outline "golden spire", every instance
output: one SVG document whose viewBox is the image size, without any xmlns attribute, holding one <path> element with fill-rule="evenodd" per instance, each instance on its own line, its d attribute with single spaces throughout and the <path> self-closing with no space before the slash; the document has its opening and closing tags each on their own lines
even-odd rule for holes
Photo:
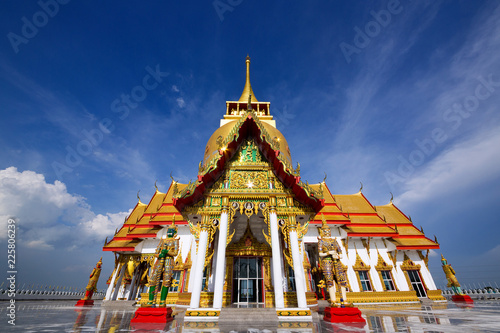
<svg viewBox="0 0 500 333">
<path fill-rule="evenodd" d="M 246 82 L 241 96 L 239 100 L 239 102 L 247 102 L 250 98 L 252 102 L 258 102 L 252 89 L 252 87 L 250 81 L 250 58 L 247 54 L 246 61 Z"/>
</svg>

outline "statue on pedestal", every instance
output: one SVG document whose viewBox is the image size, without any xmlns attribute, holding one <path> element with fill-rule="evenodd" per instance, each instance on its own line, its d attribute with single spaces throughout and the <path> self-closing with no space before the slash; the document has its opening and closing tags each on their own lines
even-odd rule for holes
<svg viewBox="0 0 500 333">
<path fill-rule="evenodd" d="M 346 302 L 347 277 L 346 272 L 340 260 L 342 257 L 341 249 L 335 238 L 331 238 L 331 231 L 324 219 L 322 226 L 320 229 L 320 237 L 318 237 L 318 249 L 320 260 L 320 266 L 323 272 L 323 273 L 330 298 L 330 302 L 332 306 L 336 305 L 336 289 L 335 282 L 340 287 L 341 293 L 340 306 L 343 307 Z"/>
<path fill-rule="evenodd" d="M 177 233 L 177 229 L 174 220 L 167 230 L 167 237 L 161 240 L 156 250 L 155 257 L 157 258 L 151 271 L 151 273 L 148 279 L 149 283 L 149 299 L 147 305 L 149 307 L 153 306 L 156 301 L 156 295 L 160 292 L 160 298 L 159 307 L 166 307 L 165 301 L 168 294 L 168 290 L 171 285 L 172 281 L 173 270 L 175 265 L 175 258 L 178 254 L 179 250 L 179 237 L 176 237 Z"/>
<path fill-rule="evenodd" d="M 97 263 L 90 276 L 88 284 L 86 287 L 86 292 L 84 297 L 83 300 L 91 300 L 94 292 L 97 291 L 97 285 L 99 277 L 101 272 L 102 262 L 102 256 L 99 261 Z"/>
<path fill-rule="evenodd" d="M 102 256 L 99 261 L 98 261 L 89 278 L 89 281 L 86 287 L 86 291 L 84 296 L 82 299 L 78 300 L 75 306 L 79 307 L 80 306 L 91 306 L 95 303 L 92 299 L 93 293 L 98 290 L 97 289 L 97 285 L 101 271 L 102 263 Z"/>
<path fill-rule="evenodd" d="M 447 287 L 451 287 L 455 294 L 458 295 L 462 295 L 461 287 L 455 275 L 456 274 L 454 270 L 451 265 L 447 263 L 447 261 L 442 254 L 441 257 L 442 267 L 445 274 L 448 282 Z"/>
</svg>

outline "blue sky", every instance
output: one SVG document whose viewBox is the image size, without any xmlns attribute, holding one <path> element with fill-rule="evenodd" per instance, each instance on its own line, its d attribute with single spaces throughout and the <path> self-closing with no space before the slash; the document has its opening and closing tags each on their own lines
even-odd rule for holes
<svg viewBox="0 0 500 333">
<path fill-rule="evenodd" d="M 363 181 L 363 192 L 374 205 L 388 204 L 392 191 L 395 202 L 431 239 L 435 233 L 442 247 L 431 259 L 430 266 L 438 286 L 445 284 L 438 254 L 443 253 L 454 267 L 462 284 L 500 282 L 499 200 L 500 186 L 500 8 L 497 1 L 310 1 L 306 3 L 233 0 L 168 2 L 162 1 L 96 2 L 44 0 L 40 1 L 2 1 L 0 5 L 0 144 L 0 225 L 5 231 L 7 217 L 17 217 L 17 265 L 19 282 L 85 287 L 90 272 L 100 256 L 105 236 L 111 236 L 135 204 L 138 190 L 144 203 L 152 196 L 156 179 L 160 190 L 167 191 L 171 174 L 182 183 L 195 178 L 206 143 L 225 111 L 225 101 L 238 99 L 244 86 L 245 56 L 251 54 L 251 82 L 258 100 L 271 102 L 271 113 L 288 141 L 294 162 L 300 162 L 302 178 L 314 184 L 328 174 L 327 184 L 335 195 L 356 193 Z M 101 288 L 112 270 L 112 255 L 105 252 Z M 6 249 L 6 231 L 0 234 L 0 246 Z"/>
</svg>

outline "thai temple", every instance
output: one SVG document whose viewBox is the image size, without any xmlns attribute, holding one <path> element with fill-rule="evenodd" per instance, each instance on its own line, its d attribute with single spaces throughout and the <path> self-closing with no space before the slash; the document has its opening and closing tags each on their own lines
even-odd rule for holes
<svg viewBox="0 0 500 333">
<path fill-rule="evenodd" d="M 157 190 L 147 205 L 139 200 L 122 226 L 104 246 L 102 250 L 115 252 L 115 268 L 108 280 L 106 300 L 136 300 L 144 305 L 148 298 L 148 281 L 160 241 L 167 236 L 167 228 L 177 228 L 179 243 L 166 304 L 187 308 L 186 316 L 214 316 L 223 307 L 259 307 L 283 309 L 282 315 L 309 316 L 326 293 L 318 255 L 318 239 L 320 227 L 329 227 L 342 252 L 340 261 L 347 275 L 347 301 L 351 303 L 418 303 L 423 300 L 444 301 L 428 268 L 429 250 L 440 248 L 436 240 L 428 239 L 392 201 L 385 205 L 375 206 L 360 192 L 352 194 L 333 194 L 325 182 L 312 184 L 301 178 L 300 164 L 293 165 L 291 151 L 284 136 L 277 128 L 268 102 L 258 101 L 250 83 L 250 57 L 246 58 L 246 81 L 240 99 L 227 102 L 220 124 L 208 141 L 194 181 L 182 185 L 173 179 L 166 193 Z"/>
</svg>

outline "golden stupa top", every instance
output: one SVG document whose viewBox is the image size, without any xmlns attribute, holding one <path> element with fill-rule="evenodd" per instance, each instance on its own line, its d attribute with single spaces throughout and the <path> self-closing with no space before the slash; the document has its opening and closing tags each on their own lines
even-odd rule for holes
<svg viewBox="0 0 500 333">
<path fill-rule="evenodd" d="M 247 54 L 246 61 L 246 80 L 244 88 L 241 97 L 239 98 L 239 102 L 247 102 L 249 101 L 249 97 L 251 98 L 251 102 L 255 102 L 254 103 L 258 102 L 252 89 L 252 87 L 250 81 L 250 58 Z"/>
</svg>

